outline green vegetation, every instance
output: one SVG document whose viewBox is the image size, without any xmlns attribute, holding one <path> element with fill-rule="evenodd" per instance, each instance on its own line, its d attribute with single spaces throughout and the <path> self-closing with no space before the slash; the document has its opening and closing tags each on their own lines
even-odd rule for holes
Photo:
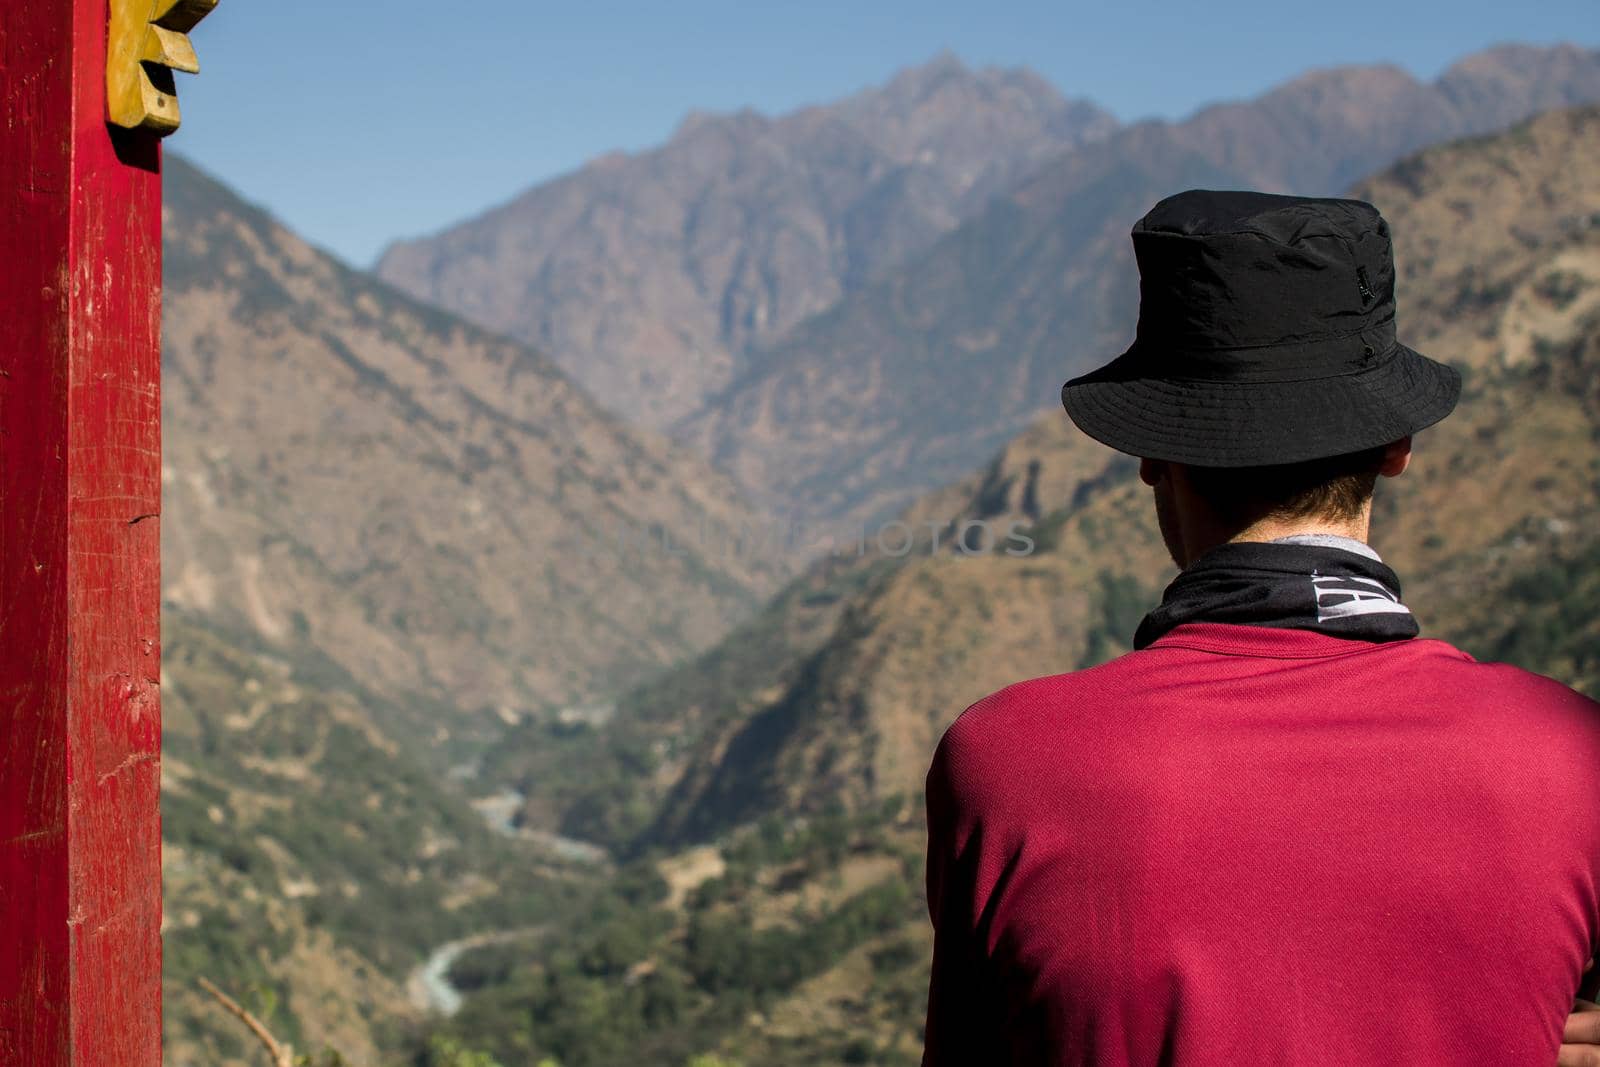
<svg viewBox="0 0 1600 1067">
<path fill-rule="evenodd" d="M 166 661 L 163 816 L 167 920 L 164 944 L 169 1030 L 206 1040 L 213 1055 L 251 1057 L 250 1038 L 202 999 L 179 995 L 203 975 L 235 995 L 286 1041 L 307 1048 L 291 956 L 309 952 L 321 967 L 344 967 L 353 1002 L 401 983 L 426 953 L 446 941 L 486 929 L 534 926 L 572 909 L 582 890 L 577 877 L 540 874 L 528 855 L 495 835 L 460 796 L 444 788 L 421 759 L 379 729 L 389 710 L 366 694 L 317 688 L 297 676 L 293 664 L 251 651 L 179 612 L 169 612 L 164 627 Z M 373 1020 L 375 1040 L 392 1047 L 404 1037 L 380 1018 Z"/>
<path fill-rule="evenodd" d="M 909 849 L 896 874 L 821 903 L 795 902 L 780 914 L 770 914 L 773 901 L 786 899 L 785 887 L 829 883 L 853 857 L 883 853 L 891 844 L 884 818 L 898 812 L 899 804 L 860 818 L 836 810 L 808 823 L 785 824 L 773 818 L 728 842 L 722 849 L 725 871 L 690 894 L 681 911 L 665 907 L 666 885 L 648 859 L 625 866 L 611 885 L 594 896 L 588 913 L 554 934 L 531 962 L 495 946 L 466 954 L 452 973 L 475 988 L 464 1010 L 429 1038 L 433 1041 L 457 1041 L 483 1047 L 505 1063 L 530 1063 L 546 1057 L 564 1067 L 644 1063 L 715 1063 L 707 1055 L 720 1041 L 856 949 L 919 921 L 924 907 L 911 887 L 921 884 L 920 855 Z M 921 955 L 902 941 L 890 941 L 873 963 L 886 974 L 918 966 Z"/>
<path fill-rule="evenodd" d="M 1496 619 L 1487 633 L 1463 634 L 1463 647 L 1480 658 L 1508 662 L 1564 680 L 1591 695 L 1600 694 L 1600 622 L 1596 619 L 1595 605 L 1600 602 L 1600 539 L 1569 555 L 1552 555 L 1540 564 L 1515 574 L 1506 584 Z"/>
<path fill-rule="evenodd" d="M 1133 636 L 1144 616 L 1160 598 L 1160 591 L 1130 575 L 1102 571 L 1097 576 L 1097 603 L 1099 618 L 1090 630 L 1084 660 L 1085 665 L 1100 664 L 1132 648 Z"/>
<path fill-rule="evenodd" d="M 420 1067 L 502 1067 L 500 1062 L 487 1053 L 472 1049 L 452 1037 L 437 1035 L 430 1040 Z"/>
</svg>

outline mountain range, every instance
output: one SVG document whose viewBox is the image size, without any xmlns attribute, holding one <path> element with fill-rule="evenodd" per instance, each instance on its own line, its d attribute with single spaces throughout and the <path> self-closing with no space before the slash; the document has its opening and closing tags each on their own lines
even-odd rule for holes
<svg viewBox="0 0 1600 1067">
<path fill-rule="evenodd" d="M 1062 381 L 1112 357 L 1131 340 L 1138 288 L 1127 235 L 1133 221 L 1160 198 L 1186 188 L 1247 188 L 1325 196 L 1427 144 L 1489 131 L 1548 108 L 1600 100 L 1600 52 L 1515 47 L 1492 50 L 1458 62 L 1433 83 L 1419 83 L 1395 67 L 1339 68 L 1307 74 L 1254 100 L 1206 108 L 1182 123 L 1141 122 L 1068 154 L 996 200 L 903 268 L 848 296 L 828 312 L 799 324 L 771 349 L 753 355 L 751 368 L 678 431 L 767 505 L 810 515 L 881 519 L 980 463 L 1042 411 L 1055 409 Z"/>
<path fill-rule="evenodd" d="M 1424 145 L 1496 129 L 1542 110 L 1600 100 L 1600 53 L 1571 46 L 1501 46 L 1464 58 L 1427 83 L 1390 64 L 1315 70 L 1250 100 L 1207 106 L 1181 122 L 1150 121 L 1121 126 L 1087 101 L 1065 101 L 1029 71 L 970 70 L 949 55 L 844 101 L 772 119 L 747 113 L 693 117 L 659 150 L 605 158 L 440 235 L 396 244 L 379 262 L 378 274 L 411 294 L 541 347 L 612 409 L 673 433 L 730 475 L 766 511 L 811 520 L 880 521 L 977 465 L 1050 405 L 1063 378 L 1112 354 L 1130 333 L 1136 286 L 1125 243 L 1128 227 L 1155 199 L 1187 187 L 1251 187 L 1324 196 Z"/>
<path fill-rule="evenodd" d="M 637 155 L 609 155 L 436 237 L 397 243 L 380 258 L 377 275 L 418 297 L 542 348 L 603 403 L 634 420 L 662 428 L 689 414 L 744 369 L 744 355 L 910 256 L 1052 155 L 1110 132 L 1116 121 L 1092 103 L 1063 99 L 1046 81 L 1026 71 L 970 71 L 953 56 L 947 55 L 842 101 L 772 118 L 749 112 L 690 115 L 663 146 Z"/>
</svg>

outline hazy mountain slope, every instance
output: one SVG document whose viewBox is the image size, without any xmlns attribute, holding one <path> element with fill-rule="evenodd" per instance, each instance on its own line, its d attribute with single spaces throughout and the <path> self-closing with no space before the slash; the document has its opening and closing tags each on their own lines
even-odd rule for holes
<svg viewBox="0 0 1600 1067">
<path fill-rule="evenodd" d="M 1254 100 L 1211 107 L 1180 123 L 1143 122 L 1071 152 L 944 238 L 911 264 L 846 297 L 752 357 L 751 367 L 679 430 L 768 506 L 813 516 L 883 517 L 980 462 L 1042 410 L 1052 409 L 1062 380 L 1117 353 L 1132 335 L 1137 283 L 1126 235 L 1131 225 L 1156 199 L 1188 187 L 1251 187 L 1325 195 L 1425 144 L 1489 130 L 1540 110 L 1600 98 L 1600 53 L 1577 49 L 1507 46 L 1467 58 L 1427 85 L 1390 66 L 1345 68 L 1309 74 Z"/>
<path fill-rule="evenodd" d="M 651 763 L 655 795 L 669 794 L 649 840 L 697 839 L 770 811 L 814 811 L 841 797 L 857 807 L 895 794 L 916 795 L 936 737 L 965 704 L 1010 680 L 1076 667 L 1120 648 L 1170 571 L 1130 463 L 1077 433 L 1065 416 L 1051 414 L 1007 447 L 987 469 L 921 502 L 904 516 L 911 524 L 944 523 L 943 544 L 896 559 L 832 559 L 796 581 L 764 613 L 693 664 L 625 700 L 614 729 L 656 738 Z M 1584 551 L 1593 532 L 1600 411 L 1592 379 L 1600 321 L 1600 109 L 1551 113 L 1503 134 L 1428 150 L 1353 190 L 1377 203 L 1396 227 L 1402 333 L 1412 345 L 1463 368 L 1469 384 L 1460 412 L 1421 437 L 1415 470 L 1385 487 L 1375 537 L 1407 579 L 1408 596 L 1431 631 L 1461 638 L 1475 651 L 1492 652 L 1515 628 L 1489 606 L 1521 573 Z M 1039 547 L 1021 559 L 1000 549 L 969 558 L 952 547 L 951 522 L 979 518 L 996 531 L 1022 521 Z M 1598 682 L 1591 661 L 1568 649 L 1569 676 L 1588 685 Z M 1581 650 L 1592 628 L 1550 623 Z M 605 826 L 585 805 L 574 806 L 586 826 Z"/>
<path fill-rule="evenodd" d="M 282 647 L 312 650 L 376 692 L 455 709 L 539 709 L 622 685 L 709 642 L 754 605 L 783 562 L 731 553 L 721 547 L 751 520 L 728 483 L 681 449 L 621 425 L 537 353 L 423 306 L 323 255 L 191 167 L 173 158 L 167 164 L 164 440 L 164 595 L 167 602 Z"/>
<path fill-rule="evenodd" d="M 1263 187 L 1332 194 L 1423 145 L 1504 128 L 1538 112 L 1588 103 L 1600 98 L 1600 54 L 1570 44 L 1551 47 L 1509 44 L 1462 57 L 1431 83 L 1421 83 L 1392 65 L 1310 71 L 1257 100 L 1209 106 L 1175 127 L 1176 136 L 1224 167 L 1241 171 Z M 1261 151 L 1264 144 L 1276 146 L 1271 153 Z"/>
<path fill-rule="evenodd" d="M 635 155 L 609 155 L 437 236 L 398 243 L 383 255 L 377 273 L 409 292 L 544 350 L 609 408 L 660 426 L 688 413 L 742 368 L 745 347 L 771 339 L 886 268 L 904 260 L 1053 154 L 1115 128 L 1109 114 L 1086 102 L 1065 100 L 1043 80 L 1026 71 L 970 70 L 948 55 L 845 100 L 773 118 L 747 111 L 729 115 L 691 114 L 663 147 Z"/>
</svg>

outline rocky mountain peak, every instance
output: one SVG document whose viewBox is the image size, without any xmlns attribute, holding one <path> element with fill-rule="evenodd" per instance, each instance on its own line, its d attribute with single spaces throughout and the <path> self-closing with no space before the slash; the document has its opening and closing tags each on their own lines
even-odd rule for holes
<svg viewBox="0 0 1600 1067">
<path fill-rule="evenodd" d="M 1105 135 L 1117 125 L 1110 115 L 1086 101 L 1067 101 L 1038 76 L 1019 71 L 973 70 L 949 53 L 843 100 L 773 117 L 751 111 L 690 113 L 662 146 L 539 185 L 510 203 L 439 235 L 394 245 L 380 260 L 379 274 L 411 294 L 548 351 L 560 366 L 622 415 L 666 427 L 693 411 L 747 368 L 749 351 L 915 254 L 1035 168 L 1074 146 Z"/>
</svg>

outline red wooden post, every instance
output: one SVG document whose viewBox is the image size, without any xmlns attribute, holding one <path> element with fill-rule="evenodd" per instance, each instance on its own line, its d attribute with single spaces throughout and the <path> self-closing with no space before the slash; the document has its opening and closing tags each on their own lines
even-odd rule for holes
<svg viewBox="0 0 1600 1067">
<path fill-rule="evenodd" d="M 0 19 L 0 441 L 0 1064 L 10 1067 L 156 1067 L 160 1062 L 159 585 L 159 424 L 160 148 L 150 131 L 111 131 L 106 122 L 107 0 L 6 0 Z"/>
</svg>

